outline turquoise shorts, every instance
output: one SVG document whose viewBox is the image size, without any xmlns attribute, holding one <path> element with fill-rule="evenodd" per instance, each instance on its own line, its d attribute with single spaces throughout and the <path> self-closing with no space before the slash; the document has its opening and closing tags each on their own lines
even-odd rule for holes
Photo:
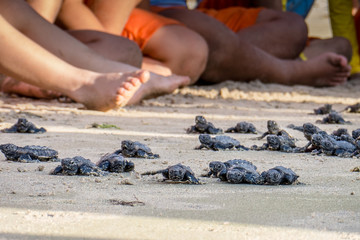
<svg viewBox="0 0 360 240">
<path fill-rule="evenodd" d="M 314 2 L 314 0 L 287 0 L 286 5 L 286 11 L 293 12 L 294 12 L 300 15 L 304 18 L 307 16 Z"/>
</svg>

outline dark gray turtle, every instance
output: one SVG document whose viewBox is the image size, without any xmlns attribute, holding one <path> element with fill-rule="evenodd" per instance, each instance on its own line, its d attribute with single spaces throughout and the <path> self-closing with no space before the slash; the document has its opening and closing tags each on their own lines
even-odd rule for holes
<svg viewBox="0 0 360 240">
<path fill-rule="evenodd" d="M 278 166 L 263 172 L 262 172 L 261 176 L 264 178 L 265 184 L 274 185 L 284 184 L 289 185 L 295 183 L 299 176 L 292 170 L 290 168 L 286 168 L 282 166 Z"/>
<path fill-rule="evenodd" d="M 214 137 L 212 138 L 210 135 L 206 134 L 202 134 L 200 135 L 199 136 L 199 140 L 201 144 L 200 146 L 195 148 L 196 149 L 200 149 L 204 148 L 216 151 L 221 150 L 225 150 L 230 149 L 228 150 L 234 149 L 241 150 L 241 149 L 245 150 L 249 150 L 248 148 L 240 144 L 241 143 L 237 140 L 228 136 L 223 135 Z"/>
<path fill-rule="evenodd" d="M 25 118 L 19 118 L 17 122 L 12 126 L 9 128 L 1 130 L 1 132 L 8 133 L 42 133 L 46 132 L 46 129 L 42 128 L 44 127 L 38 128 L 34 125 L 34 124 L 30 122 Z"/>
<path fill-rule="evenodd" d="M 257 130 L 255 126 L 251 123 L 250 123 L 243 121 L 238 123 L 237 123 L 235 127 L 228 128 L 225 132 L 230 133 L 234 132 L 235 133 L 248 133 L 257 134 Z"/>
<path fill-rule="evenodd" d="M 258 150 L 256 151 L 263 150 L 279 151 L 284 152 L 301 152 L 301 148 L 296 147 L 294 140 L 286 136 L 268 135 L 267 138 L 267 143 L 265 143 L 261 146 L 259 148 L 256 144 L 250 148 L 253 150 Z"/>
<path fill-rule="evenodd" d="M 216 128 L 212 123 L 207 121 L 203 116 L 196 116 L 195 119 L 195 125 L 187 129 L 187 133 L 200 133 L 215 134 L 219 134 L 223 133 L 223 130 L 219 128 Z"/>
<path fill-rule="evenodd" d="M 360 128 L 352 131 L 352 135 L 353 139 L 358 139 L 360 136 Z"/>
<path fill-rule="evenodd" d="M 351 113 L 360 113 L 360 103 L 355 103 L 357 104 L 350 105 L 346 107 L 343 111 L 345 111 Z"/>
<path fill-rule="evenodd" d="M 190 168 L 179 163 L 179 164 L 174 165 L 162 170 L 146 172 L 141 174 L 142 175 L 149 175 L 162 174 L 164 178 L 164 180 L 171 180 L 177 182 L 186 182 L 184 181 L 194 184 L 200 184 L 198 180 L 193 172 Z"/>
<path fill-rule="evenodd" d="M 349 157 L 350 157 L 357 153 L 357 151 L 356 153 L 357 147 L 353 144 L 349 142 L 345 141 L 331 141 L 330 139 L 324 138 L 320 143 L 320 148 L 322 152 L 329 156 Z"/>
<path fill-rule="evenodd" d="M 258 140 L 262 139 L 266 136 L 272 134 L 272 135 L 283 136 L 287 136 L 288 138 L 292 138 L 291 135 L 284 130 L 280 128 L 276 121 L 270 120 L 268 120 L 267 123 L 267 127 L 268 131 L 263 134 L 263 135 L 257 138 Z"/>
<path fill-rule="evenodd" d="M 308 149 L 312 144 L 312 136 L 315 134 L 320 132 L 322 130 L 313 124 L 311 123 L 304 123 L 303 125 L 303 129 L 304 137 L 309 141 L 302 149 L 303 151 L 307 151 Z"/>
<path fill-rule="evenodd" d="M 121 173 L 122 172 L 128 172 L 134 170 L 134 163 L 130 161 L 125 160 L 121 155 L 116 154 L 112 153 L 114 154 L 107 154 L 102 157 L 96 165 L 102 170 L 105 171 Z"/>
<path fill-rule="evenodd" d="M 316 123 L 329 124 L 350 124 L 350 122 L 344 120 L 340 113 L 334 111 L 330 113 L 329 113 L 327 117 L 326 117 L 321 120 L 317 120 Z"/>
<path fill-rule="evenodd" d="M 316 109 L 314 109 L 314 114 L 317 115 L 322 115 L 329 114 L 332 110 L 332 105 L 330 104 L 325 104 L 325 105 L 320 107 Z"/>
<path fill-rule="evenodd" d="M 0 144 L 0 149 L 5 156 L 9 160 L 23 162 L 29 162 L 50 161 L 59 161 L 58 156 L 58 152 L 55 150 L 42 146 L 38 146 L 30 145 L 32 146 L 19 147 L 13 144 L 2 144 L 1 146 Z"/>
<path fill-rule="evenodd" d="M 65 158 L 61 160 L 61 165 L 57 166 L 54 170 L 50 172 L 50 174 L 55 175 L 68 175 L 72 176 L 75 175 L 98 176 L 103 175 L 103 174 L 99 168 L 92 162 L 88 159 L 86 159 L 80 156 L 76 156 L 72 158 Z"/>
<path fill-rule="evenodd" d="M 159 155 L 157 154 L 152 153 L 151 149 L 147 146 L 137 141 L 136 141 L 125 140 L 121 142 L 121 149 L 118 150 L 113 153 L 118 154 L 122 153 L 121 154 L 125 157 L 136 158 L 145 158 L 152 159 L 159 158 Z"/>
<path fill-rule="evenodd" d="M 225 162 L 215 161 L 210 162 L 209 165 L 210 172 L 206 175 L 209 177 L 213 176 L 215 177 L 219 177 L 219 173 L 220 175 L 221 171 L 224 175 L 223 171 L 225 170 L 225 174 L 226 174 L 226 170 L 234 166 L 239 165 L 247 164 L 249 165 L 253 165 L 256 171 L 256 166 L 255 166 L 250 162 L 246 160 L 236 159 L 232 159 L 234 160 L 229 160 Z"/>
<path fill-rule="evenodd" d="M 230 183 L 238 184 L 242 183 L 253 184 L 262 184 L 264 183 L 264 179 L 256 170 L 252 164 L 251 165 L 247 164 L 243 164 L 241 165 L 236 165 L 230 168 L 226 171 L 226 178 L 219 178 L 223 181 L 226 181 Z"/>
<path fill-rule="evenodd" d="M 332 135 L 334 136 L 341 137 L 343 135 L 349 135 L 350 137 L 350 134 L 349 134 L 347 129 L 345 128 L 340 128 L 338 129 L 334 131 L 333 131 Z"/>
</svg>

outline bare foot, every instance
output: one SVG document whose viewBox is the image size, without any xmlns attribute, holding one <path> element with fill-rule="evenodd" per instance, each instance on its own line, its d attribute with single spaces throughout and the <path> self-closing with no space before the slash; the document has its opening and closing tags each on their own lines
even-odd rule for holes
<svg viewBox="0 0 360 240">
<path fill-rule="evenodd" d="M 51 99 L 56 98 L 61 96 L 63 94 L 53 91 L 39 88 L 39 87 L 20 81 L 17 80 L 10 77 L 5 77 L 4 79 L 3 77 L 0 87 L 1 91 L 5 93 L 13 94 L 17 94 L 21 96 L 31 97 L 34 98 Z"/>
<path fill-rule="evenodd" d="M 130 73 L 120 73 L 100 74 L 96 74 L 93 79 L 92 78 L 88 84 L 82 86 L 75 90 L 67 92 L 67 95 L 74 100 L 85 105 L 89 109 L 95 110 L 106 111 L 116 107 L 120 107 L 125 106 L 135 93 L 140 87 L 143 83 L 147 82 L 150 76 L 149 72 L 142 70 L 136 72 Z"/>
<path fill-rule="evenodd" d="M 300 84 L 320 87 L 327 86 L 334 86 L 339 85 L 345 83 L 350 75 L 351 68 L 348 64 L 347 60 L 344 56 L 334 53 L 327 52 L 320 55 L 307 61 L 294 63 L 297 65 L 292 68 L 293 72 L 290 73 L 290 81 L 287 83 L 291 85 Z"/>
<path fill-rule="evenodd" d="M 128 104 L 131 105 L 139 103 L 141 100 L 162 95 L 169 94 L 171 93 L 178 88 L 181 87 L 185 86 L 190 84 L 190 78 L 185 76 L 172 75 L 167 77 L 156 75 L 158 74 L 151 73 L 151 77 L 149 81 L 141 86 L 140 88 L 129 101 Z"/>
</svg>

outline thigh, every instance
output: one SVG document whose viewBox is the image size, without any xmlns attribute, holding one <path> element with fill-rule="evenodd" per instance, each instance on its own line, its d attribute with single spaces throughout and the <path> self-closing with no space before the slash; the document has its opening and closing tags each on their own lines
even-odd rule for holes
<svg viewBox="0 0 360 240">
<path fill-rule="evenodd" d="M 136 43 L 126 38 L 102 32 L 91 30 L 72 30 L 67 32 L 68 33 L 102 56 L 108 59 L 125 63 L 138 67 L 140 67 L 142 59 L 142 54 L 139 48 Z"/>
<path fill-rule="evenodd" d="M 161 14 L 167 17 L 173 18 L 185 24 L 189 28 L 200 34 L 204 38 L 208 44 L 210 50 L 215 49 L 223 48 L 228 45 L 231 45 L 231 42 L 235 40 L 236 41 L 237 37 L 235 33 L 222 23 L 217 20 L 216 19 L 198 11 L 182 9 L 168 9 L 161 12 Z"/>
</svg>

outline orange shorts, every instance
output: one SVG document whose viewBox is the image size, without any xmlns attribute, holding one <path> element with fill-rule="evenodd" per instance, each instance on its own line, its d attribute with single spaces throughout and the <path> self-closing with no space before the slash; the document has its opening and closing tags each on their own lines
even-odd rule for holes
<svg viewBox="0 0 360 240">
<path fill-rule="evenodd" d="M 263 9 L 264 8 L 253 8 L 233 7 L 230 7 L 218 10 L 214 9 L 212 9 L 202 8 L 196 9 L 208 15 L 213 17 L 219 21 L 223 23 L 236 33 L 240 30 L 253 25 L 256 23 L 257 18 L 259 14 Z"/>
<path fill-rule="evenodd" d="M 132 12 L 126 24 L 122 33 L 122 36 L 134 41 L 138 44 L 141 49 L 145 49 L 144 48 L 148 41 L 157 30 L 164 26 L 169 25 L 183 25 L 183 24 L 173 19 L 167 18 L 154 13 L 149 12 L 144 10 L 135 8 Z"/>
<path fill-rule="evenodd" d="M 218 9 L 210 8 L 198 8 L 195 10 L 202 12 L 207 15 L 213 17 L 219 21 L 223 23 L 236 33 L 240 30 L 253 25 L 256 23 L 257 18 L 259 14 L 264 8 L 248 8 L 236 6 L 234 7 L 230 7 Z M 171 7 L 167 8 L 152 6 L 151 10 L 158 13 L 166 9 L 173 8 L 180 8 L 178 7 Z M 220 4 L 224 1 L 214 2 Z M 226 0 L 225 0 L 224 4 L 228 5 Z M 208 6 L 206 5 L 200 5 L 201 6 Z"/>
</svg>

